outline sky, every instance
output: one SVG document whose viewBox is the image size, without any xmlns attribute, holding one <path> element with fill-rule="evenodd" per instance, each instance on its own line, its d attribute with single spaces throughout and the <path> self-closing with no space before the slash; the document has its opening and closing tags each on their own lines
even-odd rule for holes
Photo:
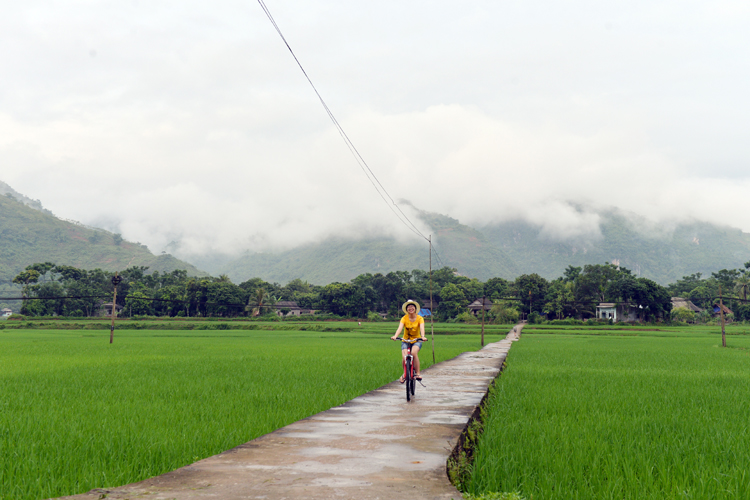
<svg viewBox="0 0 750 500">
<path fill-rule="evenodd" d="M 549 238 L 597 235 L 601 210 L 616 207 L 661 223 L 700 220 L 731 225 L 750 233 L 750 91 L 750 5 L 745 2 L 639 1 L 628 2 L 382 1 L 377 2 L 266 0 L 266 5 L 331 111 L 387 192 L 425 235 L 412 207 L 449 215 L 473 226 L 520 219 L 540 226 Z M 62 217 L 109 229 L 159 252 L 167 248 L 179 256 L 284 249 L 330 237 L 392 236 L 409 242 L 420 239 L 396 218 L 360 168 L 257 1 L 24 1 L 0 0 L 0 179 Z"/>
</svg>

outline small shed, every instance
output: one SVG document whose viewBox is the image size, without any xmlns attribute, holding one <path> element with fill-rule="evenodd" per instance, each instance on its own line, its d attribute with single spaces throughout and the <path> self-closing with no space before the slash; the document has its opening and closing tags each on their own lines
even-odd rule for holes
<svg viewBox="0 0 750 500">
<path fill-rule="evenodd" d="M 288 316 L 299 316 L 302 314 L 302 310 L 295 301 L 280 301 L 275 304 L 276 314 L 281 317 Z"/>
<path fill-rule="evenodd" d="M 480 298 L 475 300 L 470 304 L 468 305 L 468 309 L 473 315 L 477 316 L 482 311 L 483 307 L 485 311 L 490 311 L 493 305 L 493 301 L 489 298 L 485 297 L 486 298 Z"/>
<path fill-rule="evenodd" d="M 5 309 L 0 310 L 0 317 L 4 319 L 8 318 L 9 317 L 13 314 L 11 309 L 7 308 L 3 308 Z"/>
<path fill-rule="evenodd" d="M 100 306 L 100 308 L 98 312 L 98 316 L 103 317 L 112 317 L 112 303 L 105 303 Z M 119 316 L 124 307 L 117 304 L 115 308 L 115 316 Z"/>
<path fill-rule="evenodd" d="M 596 319 L 602 319 L 611 320 L 614 322 L 632 322 L 641 321 L 643 318 L 643 310 L 642 306 L 628 303 L 609 303 L 601 302 L 596 308 Z"/>
<path fill-rule="evenodd" d="M 713 309 L 713 316 L 720 316 L 720 307 L 718 304 L 714 304 Z M 722 305 L 724 315 L 733 314 L 733 313 L 726 305 Z"/>
</svg>

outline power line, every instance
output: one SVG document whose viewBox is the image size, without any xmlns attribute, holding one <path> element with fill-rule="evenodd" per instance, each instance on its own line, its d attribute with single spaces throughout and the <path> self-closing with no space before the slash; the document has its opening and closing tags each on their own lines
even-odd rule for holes
<svg viewBox="0 0 750 500">
<path fill-rule="evenodd" d="M 315 86 L 287 41 L 263 0 L 258 0 L 262 9 L 290 52 L 302 72 L 316 94 L 324 109 L 365 175 L 386 204 L 400 221 L 404 225 L 415 234 L 422 237 L 424 240 L 429 241 L 428 239 L 401 209 L 382 184 L 364 159 L 339 123 Z"/>
</svg>

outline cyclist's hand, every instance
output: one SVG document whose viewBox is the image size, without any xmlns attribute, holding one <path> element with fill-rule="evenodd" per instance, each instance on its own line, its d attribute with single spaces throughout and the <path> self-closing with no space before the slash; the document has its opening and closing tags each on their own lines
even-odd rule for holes
<svg viewBox="0 0 750 500">
<path fill-rule="evenodd" d="M 391 336 L 391 340 L 394 340 L 394 342 L 397 338 L 397 336 L 393 336 L 392 338 Z"/>
<path fill-rule="evenodd" d="M 426 342 L 427 341 L 426 337 L 422 337 L 421 340 Z"/>
</svg>

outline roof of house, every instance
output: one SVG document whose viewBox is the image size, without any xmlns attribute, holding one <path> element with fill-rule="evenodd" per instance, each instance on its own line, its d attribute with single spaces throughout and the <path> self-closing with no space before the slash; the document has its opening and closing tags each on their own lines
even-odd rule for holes
<svg viewBox="0 0 750 500">
<path fill-rule="evenodd" d="M 470 305 L 469 303 L 468 308 L 473 309 L 471 308 L 481 309 L 483 304 L 483 300 L 481 298 L 474 300 Z M 492 307 L 493 303 L 493 301 L 489 298 L 484 298 L 484 304 L 485 308 L 487 308 Z"/>
<path fill-rule="evenodd" d="M 723 310 L 724 314 L 733 314 L 733 313 L 726 305 L 722 305 Z M 714 304 L 713 309 L 714 314 L 719 313 L 720 309 L 718 304 Z"/>
<path fill-rule="evenodd" d="M 599 308 L 613 308 L 617 305 L 614 303 L 608 303 L 602 302 L 596 307 Z"/>
<path fill-rule="evenodd" d="M 295 301 L 280 301 L 276 303 L 276 308 L 282 308 L 299 309 L 299 307 Z"/>
<path fill-rule="evenodd" d="M 689 300 L 679 297 L 672 297 L 671 300 L 673 309 L 685 308 L 694 312 L 700 312 L 703 310 L 698 307 Z"/>
</svg>

